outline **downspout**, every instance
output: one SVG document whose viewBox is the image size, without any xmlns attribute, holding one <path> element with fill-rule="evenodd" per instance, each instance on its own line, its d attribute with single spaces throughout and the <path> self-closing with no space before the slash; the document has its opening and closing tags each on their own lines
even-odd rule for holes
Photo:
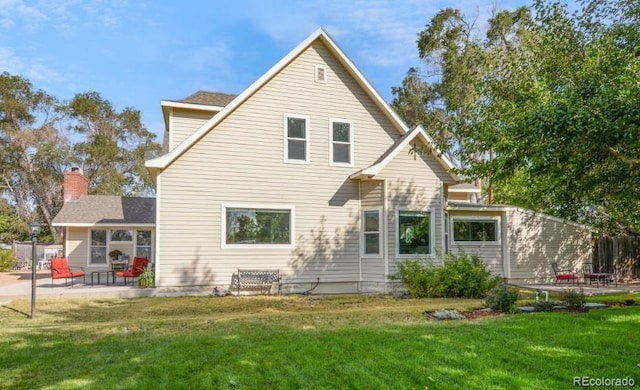
<svg viewBox="0 0 640 390">
<path fill-rule="evenodd" d="M 509 280 L 511 277 L 510 249 L 509 233 L 508 211 L 502 211 L 501 225 L 502 247 L 503 266 L 504 276 L 505 280 Z"/>
<path fill-rule="evenodd" d="M 161 175 L 159 172 L 156 176 L 156 212 L 155 225 L 154 260 L 154 278 L 156 286 L 161 286 L 161 280 L 162 280 L 160 271 L 161 267 L 160 244 L 160 234 L 161 230 L 160 225 L 160 211 Z"/>
<path fill-rule="evenodd" d="M 362 259 L 364 243 L 363 240 L 364 233 L 363 224 L 364 224 L 363 219 L 363 215 L 361 203 L 362 202 L 361 191 L 361 180 L 358 180 L 358 212 L 359 228 L 360 232 L 359 237 L 358 263 L 359 267 L 359 284 L 361 284 L 363 279 L 362 276 Z"/>
<path fill-rule="evenodd" d="M 383 244 L 385 271 L 384 279 L 385 281 L 385 293 L 389 282 L 389 263 L 388 240 L 388 182 L 385 177 L 383 187 Z"/>
</svg>

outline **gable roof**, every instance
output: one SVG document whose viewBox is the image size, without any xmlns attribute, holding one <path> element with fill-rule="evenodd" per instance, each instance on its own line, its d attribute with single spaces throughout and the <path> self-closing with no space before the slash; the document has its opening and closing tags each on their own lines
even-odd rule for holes
<svg viewBox="0 0 640 390">
<path fill-rule="evenodd" d="M 89 195 L 79 198 L 78 200 L 65 203 L 60 211 L 53 220 L 52 226 L 85 226 L 118 225 L 155 226 L 156 206 L 156 198 L 127 197 L 100 195 Z"/>
<path fill-rule="evenodd" d="M 454 181 L 459 181 L 458 177 L 450 172 L 454 167 L 450 160 L 443 155 L 431 138 L 421 125 L 406 133 L 401 137 L 392 145 L 385 152 L 378 160 L 368 167 L 356 172 L 349 177 L 352 179 L 371 179 L 377 175 L 408 145 L 417 138 L 430 149 L 432 155 L 434 155 L 439 162 L 445 169 Z"/>
<path fill-rule="evenodd" d="M 157 173 L 167 167 L 217 125 L 296 58 L 314 42 L 319 39 L 343 66 L 382 112 L 397 129 L 400 134 L 407 134 L 410 130 L 399 116 L 385 101 L 353 63 L 331 38 L 324 29 L 319 28 L 296 47 L 257 80 L 190 136 L 168 153 L 155 159 L 146 161 L 146 166 L 154 179 Z M 448 170 L 453 166 L 448 160 L 442 160 L 442 155 L 435 155 Z M 436 150 L 434 143 L 423 130 L 425 141 Z"/>
</svg>

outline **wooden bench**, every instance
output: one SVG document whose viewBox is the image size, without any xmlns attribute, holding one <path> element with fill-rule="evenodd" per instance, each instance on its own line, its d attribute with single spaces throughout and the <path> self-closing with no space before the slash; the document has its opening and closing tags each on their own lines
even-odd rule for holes
<svg viewBox="0 0 640 390">
<path fill-rule="evenodd" d="M 282 287 L 281 280 L 278 269 L 238 269 L 234 282 L 238 295 L 240 295 L 240 290 L 259 290 L 261 293 L 270 292 L 273 285 L 277 283 L 278 291 L 278 295 L 280 295 Z"/>
</svg>

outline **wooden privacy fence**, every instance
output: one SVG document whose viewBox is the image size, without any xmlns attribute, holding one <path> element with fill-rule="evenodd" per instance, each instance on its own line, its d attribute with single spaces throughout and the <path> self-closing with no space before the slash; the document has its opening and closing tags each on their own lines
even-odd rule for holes
<svg viewBox="0 0 640 390">
<path fill-rule="evenodd" d="M 598 237 L 593 239 L 593 265 L 595 271 L 614 273 L 621 279 L 640 278 L 640 237 L 632 236 L 620 236 L 616 237 Z"/>
</svg>

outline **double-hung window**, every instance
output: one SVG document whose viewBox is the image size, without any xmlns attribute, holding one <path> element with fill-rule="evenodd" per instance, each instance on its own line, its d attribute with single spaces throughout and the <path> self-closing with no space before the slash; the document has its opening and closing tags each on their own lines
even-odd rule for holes
<svg viewBox="0 0 640 390">
<path fill-rule="evenodd" d="M 381 252 L 381 225 L 380 210 L 377 209 L 363 210 L 363 255 L 379 255 Z"/>
<path fill-rule="evenodd" d="M 330 127 L 329 132 L 330 144 L 329 148 L 330 165 L 353 166 L 353 122 L 339 119 L 329 119 Z"/>
<path fill-rule="evenodd" d="M 499 230 L 498 226 L 499 220 L 498 218 L 492 219 L 465 219 L 453 218 L 453 242 L 499 242 Z"/>
<path fill-rule="evenodd" d="M 309 163 L 310 161 L 309 153 L 310 145 L 310 138 L 309 133 L 310 121 L 309 116 L 289 114 L 285 114 L 284 121 L 284 134 L 285 138 L 284 147 L 284 158 L 286 162 L 297 163 Z"/>
<path fill-rule="evenodd" d="M 90 253 L 89 264 L 103 265 L 107 265 L 107 230 L 90 230 Z"/>
<path fill-rule="evenodd" d="M 397 219 L 398 227 L 397 231 L 398 251 L 399 255 L 428 254 L 432 254 L 432 226 L 431 213 L 427 211 L 413 211 L 399 210 Z"/>
</svg>

